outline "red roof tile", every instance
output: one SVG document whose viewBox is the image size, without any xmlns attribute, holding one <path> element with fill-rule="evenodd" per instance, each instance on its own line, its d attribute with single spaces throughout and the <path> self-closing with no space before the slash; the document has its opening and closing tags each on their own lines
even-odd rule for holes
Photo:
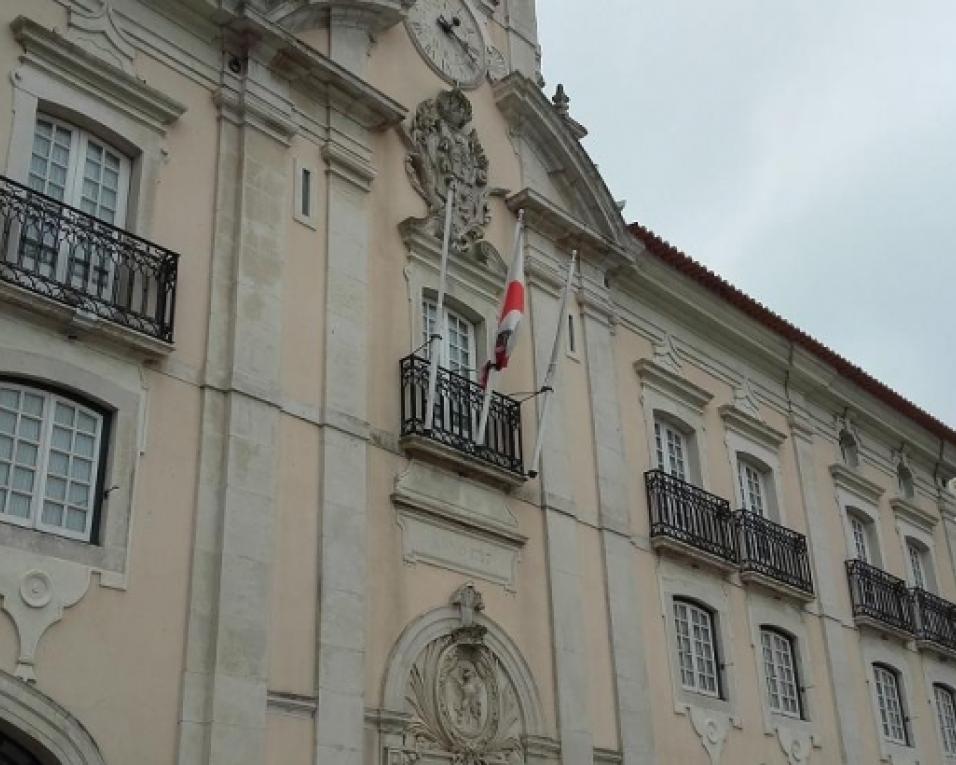
<svg viewBox="0 0 956 765">
<path fill-rule="evenodd" d="M 761 304 L 639 223 L 633 223 L 628 226 L 631 233 L 643 243 L 647 251 L 782 337 L 803 348 L 834 368 L 838 373 L 881 401 L 903 414 L 941 439 L 956 445 L 956 432 L 946 425 L 846 359 Z"/>
</svg>

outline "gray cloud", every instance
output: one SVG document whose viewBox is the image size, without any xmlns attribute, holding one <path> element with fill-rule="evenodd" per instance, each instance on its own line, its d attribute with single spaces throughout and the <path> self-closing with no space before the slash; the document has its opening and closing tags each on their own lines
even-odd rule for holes
<svg viewBox="0 0 956 765">
<path fill-rule="evenodd" d="M 585 5 L 570 0 L 537 0 L 547 87 L 563 82 L 572 98 L 572 114 L 592 131 L 585 143 L 616 197 L 628 199 L 625 218 L 641 222 L 935 415 L 956 425 L 956 325 L 952 310 L 956 294 L 956 4 L 947 0 L 837 0 L 809 3 L 790 0 L 605 0 Z"/>
</svg>

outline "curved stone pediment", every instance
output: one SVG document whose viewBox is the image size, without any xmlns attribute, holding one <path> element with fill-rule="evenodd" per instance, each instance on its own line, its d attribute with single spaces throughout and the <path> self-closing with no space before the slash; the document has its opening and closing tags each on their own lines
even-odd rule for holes
<svg viewBox="0 0 956 765">
<path fill-rule="evenodd" d="M 527 144 L 527 151 L 534 156 L 522 155 L 525 184 L 569 216 L 621 248 L 626 240 L 626 227 L 618 205 L 613 198 L 598 170 L 578 140 L 579 126 L 559 112 L 534 82 L 516 71 L 493 85 L 496 102 L 505 117 L 514 136 Z"/>
</svg>

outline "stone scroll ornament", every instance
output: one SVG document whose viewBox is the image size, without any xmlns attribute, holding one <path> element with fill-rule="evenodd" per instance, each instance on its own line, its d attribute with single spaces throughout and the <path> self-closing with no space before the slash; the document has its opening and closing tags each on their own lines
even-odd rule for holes
<svg viewBox="0 0 956 765">
<path fill-rule="evenodd" d="M 402 126 L 409 152 L 406 159 L 406 168 L 411 184 L 427 203 L 427 216 L 421 221 L 430 234 L 440 239 L 443 234 L 445 210 L 451 179 L 457 180 L 452 224 L 451 250 L 459 254 L 471 253 L 483 238 L 485 225 L 490 221 L 488 178 L 489 163 L 475 129 L 467 129 L 472 117 L 472 106 L 463 92 L 457 87 L 441 92 L 437 97 L 420 102 L 410 126 Z"/>
<path fill-rule="evenodd" d="M 526 762 L 521 742 L 522 722 L 516 695 L 509 679 L 495 655 L 484 642 L 485 628 L 473 620 L 473 611 L 481 608 L 481 598 L 471 585 L 466 585 L 463 598 L 456 600 L 462 610 L 462 624 L 450 634 L 434 640 L 424 648 L 411 669 L 406 694 L 413 718 L 405 729 L 404 762 L 411 764 L 436 756 L 455 765 L 522 765 Z"/>
</svg>

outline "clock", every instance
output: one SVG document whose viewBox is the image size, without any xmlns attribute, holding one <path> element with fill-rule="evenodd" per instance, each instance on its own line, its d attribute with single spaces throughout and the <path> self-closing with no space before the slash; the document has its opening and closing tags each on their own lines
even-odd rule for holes
<svg viewBox="0 0 956 765">
<path fill-rule="evenodd" d="M 418 0 L 407 12 L 405 23 L 410 36 L 421 54 L 435 71 L 447 81 L 464 88 L 473 88 L 479 84 L 486 70 L 486 46 L 479 22 L 465 0 Z"/>
</svg>

